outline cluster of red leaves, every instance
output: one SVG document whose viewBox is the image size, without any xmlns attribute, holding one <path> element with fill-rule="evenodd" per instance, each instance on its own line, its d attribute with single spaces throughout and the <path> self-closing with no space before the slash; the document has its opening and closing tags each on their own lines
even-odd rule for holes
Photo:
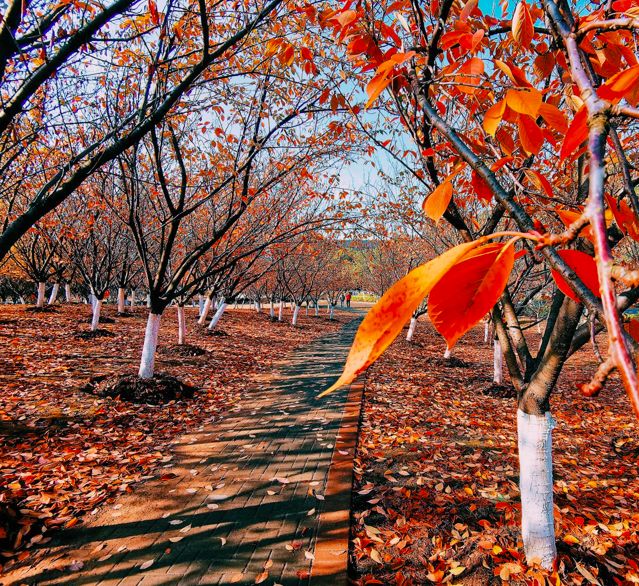
<svg viewBox="0 0 639 586">
<path fill-rule="evenodd" d="M 171 459 L 171 445 L 181 433 L 223 416 L 227 405 L 233 405 L 240 392 L 255 377 L 266 372 L 292 348 L 338 328 L 352 317 L 336 313 L 336 321 L 301 316 L 297 329 L 286 323 L 271 322 L 267 314 L 246 310 L 228 310 L 218 325 L 218 335 L 207 334 L 205 328 L 196 325 L 196 309 L 187 310 L 188 341 L 207 350 L 203 356 L 183 357 L 163 353 L 162 349 L 174 344 L 177 336 L 175 310 L 169 308 L 163 317 L 156 371 L 173 375 L 201 389 L 191 402 L 175 402 L 162 406 L 137 405 L 111 399 L 100 399 L 79 390 L 92 376 L 137 371 L 147 312 L 136 308 L 134 317 L 116 318 L 111 307 L 102 313 L 116 319 L 116 323 L 101 326 L 115 335 L 84 340 L 75 336 L 87 331 L 91 313 L 86 306 L 59 306 L 55 313 L 26 313 L 23 306 L 0 306 L 0 477 L 0 571 L 19 561 L 28 561 L 31 546 L 48 542 L 51 530 L 74 526 L 81 515 L 94 510 L 100 504 L 134 488 L 134 484 L 152 475 L 158 467 Z M 290 310 L 284 316 L 290 320 Z"/>
<path fill-rule="evenodd" d="M 526 565 L 519 529 L 520 517 L 516 439 L 516 400 L 490 391 L 492 376 L 492 351 L 483 341 L 483 328 L 474 328 L 455 346 L 454 356 L 463 362 L 455 367 L 443 360 L 444 344 L 427 321 L 420 321 L 413 345 L 400 338 L 370 370 L 367 380 L 363 424 L 358 446 L 352 552 L 359 585 L 382 584 L 413 585 L 435 583 L 484 585 L 508 582 L 516 584 L 595 584 L 606 585 L 639 583 L 639 513 L 635 510 L 639 492 L 639 450 L 637 427 L 619 381 L 612 379 L 597 400 L 581 396 L 577 383 L 588 381 L 597 367 L 589 347 L 568 360 L 552 400 L 552 411 L 558 425 L 554 432 L 555 513 L 559 556 L 557 571 L 551 574 Z"/>
</svg>

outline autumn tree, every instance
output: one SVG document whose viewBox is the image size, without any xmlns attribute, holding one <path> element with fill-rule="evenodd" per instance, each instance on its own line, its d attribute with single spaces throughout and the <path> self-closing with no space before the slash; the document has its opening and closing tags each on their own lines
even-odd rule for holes
<svg viewBox="0 0 639 586">
<path fill-rule="evenodd" d="M 565 360 L 590 338 L 591 325 L 579 323 L 584 312 L 609 335 L 609 353 L 583 392 L 595 394 L 612 371 L 618 371 L 638 416 L 639 403 L 634 344 L 623 329 L 619 313 L 639 297 L 637 275 L 612 255 L 619 240 L 637 237 L 637 200 L 633 175 L 637 144 L 633 130 L 639 87 L 637 71 L 635 3 L 623 2 L 590 5 L 590 12 L 580 15 L 567 4 L 546 0 L 539 4 L 518 3 L 512 15 L 485 14 L 473 0 L 463 4 L 448 0 L 425 5 L 408 1 L 351 4 L 326 17 L 326 24 L 344 44 L 357 76 L 367 85 L 368 105 L 401 122 L 384 142 L 368 131 L 369 138 L 392 158 L 411 161 L 404 167 L 428 194 L 422 205 L 424 214 L 436 222 L 445 221 L 456 230 L 463 242 L 410 273 L 393 286 L 362 324 L 342 380 L 349 380 L 379 356 L 427 294 L 430 319 L 451 346 L 490 310 L 510 377 L 517 390 L 523 540 L 528 560 L 551 568 L 556 555 L 553 521 L 550 396 Z M 516 261 L 542 266 L 551 271 L 557 283 L 539 350 L 530 347 L 515 309 L 509 277 Z M 413 142 L 410 159 L 404 149 L 407 137 Z M 365 134 L 369 126 L 360 116 L 360 128 Z M 608 208 L 614 221 L 605 217 Z"/>
</svg>

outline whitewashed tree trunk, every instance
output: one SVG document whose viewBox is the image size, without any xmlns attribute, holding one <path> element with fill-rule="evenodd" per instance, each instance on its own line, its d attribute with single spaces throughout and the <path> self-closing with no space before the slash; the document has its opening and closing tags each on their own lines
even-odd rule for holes
<svg viewBox="0 0 639 586">
<path fill-rule="evenodd" d="M 296 326 L 297 325 L 299 310 L 300 310 L 300 306 L 296 304 L 294 308 L 293 313 L 292 322 L 291 322 L 293 326 Z"/>
<path fill-rule="evenodd" d="M 125 289 L 119 286 L 118 291 L 118 307 L 117 311 L 121 314 L 126 312 L 125 304 Z"/>
<path fill-rule="evenodd" d="M 444 352 L 444 357 L 445 359 L 449 359 L 451 356 L 451 351 L 447 346 L 445 353 Z"/>
<path fill-rule="evenodd" d="M 207 296 L 202 311 L 201 309 L 200 318 L 199 316 L 198 324 L 202 325 L 205 323 L 207 315 L 209 313 L 212 302 L 212 298 L 209 296 Z"/>
<path fill-rule="evenodd" d="M 331 322 L 334 318 L 334 306 L 331 302 L 329 310 L 329 320 L 331 320 Z"/>
<path fill-rule="evenodd" d="M 284 301 L 282 300 L 281 299 L 279 303 L 278 316 L 278 321 L 280 321 L 280 323 L 283 319 Z"/>
<path fill-rule="evenodd" d="M 315 317 L 319 317 L 319 303 L 315 302 Z"/>
<path fill-rule="evenodd" d="M 44 307 L 45 301 L 45 290 L 46 286 L 44 282 L 39 282 L 38 284 L 37 295 L 36 307 L 40 308 Z"/>
<path fill-rule="evenodd" d="M 150 293 L 148 294 L 147 295 L 146 302 L 147 304 L 147 308 L 151 308 L 151 297 Z"/>
<path fill-rule="evenodd" d="M 72 296 L 71 287 L 69 283 L 65 283 L 65 300 L 68 304 L 72 301 Z"/>
<path fill-rule="evenodd" d="M 52 305 L 56 300 L 58 295 L 59 289 L 59 283 L 54 283 L 53 286 L 48 302 L 48 305 Z"/>
<path fill-rule="evenodd" d="M 255 308 L 257 313 L 260 313 L 261 311 L 261 304 L 259 300 L 258 299 L 255 303 Z"/>
<path fill-rule="evenodd" d="M 489 322 L 487 319 L 484 323 L 484 343 L 488 343 L 489 337 Z"/>
<path fill-rule="evenodd" d="M 139 377 L 145 379 L 149 379 L 153 377 L 154 373 L 155 356 L 157 345 L 161 319 L 161 315 L 149 313 L 146 329 L 142 354 L 139 371 Z"/>
<path fill-rule="evenodd" d="M 518 409 L 517 416 L 518 444 L 520 468 L 520 484 L 522 511 L 522 536 L 527 560 L 529 564 L 535 562 L 547 569 L 552 569 L 556 554 L 553 508 L 552 445 L 552 430 L 556 425 L 549 411 L 542 416 L 530 415 Z"/>
<path fill-rule="evenodd" d="M 97 330 L 99 323 L 101 311 L 103 300 L 96 298 L 93 308 L 92 318 L 91 325 L 91 331 Z"/>
<path fill-rule="evenodd" d="M 270 303 L 270 308 L 269 310 L 270 318 L 273 319 L 275 318 L 275 313 L 274 302 L 271 298 Z"/>
<path fill-rule="evenodd" d="M 413 317 L 412 316 L 410 323 L 406 337 L 406 340 L 410 342 L 412 340 L 415 330 L 417 322 L 417 318 Z"/>
<path fill-rule="evenodd" d="M 217 324 L 221 318 L 225 310 L 227 305 L 223 299 L 219 304 L 217 310 L 212 319 L 208 327 L 209 330 L 214 330 Z"/>
<path fill-rule="evenodd" d="M 234 309 L 238 309 L 238 300 L 236 296 L 234 303 Z"/>
<path fill-rule="evenodd" d="M 132 289 L 130 295 L 130 306 L 132 309 L 135 305 L 136 301 L 136 294 L 135 289 Z"/>
<path fill-rule="evenodd" d="M 183 305 L 178 305 L 177 309 L 178 329 L 178 344 L 182 346 L 185 342 L 186 336 L 186 330 L 185 309 Z"/>
<path fill-rule="evenodd" d="M 493 383 L 500 385 L 503 383 L 503 353 L 501 345 L 498 338 L 494 338 L 494 374 Z"/>
<path fill-rule="evenodd" d="M 306 316 L 308 316 L 309 304 L 307 301 L 305 306 Z"/>
<path fill-rule="evenodd" d="M 200 294 L 198 297 L 198 318 L 201 317 L 205 302 L 204 296 Z"/>
</svg>

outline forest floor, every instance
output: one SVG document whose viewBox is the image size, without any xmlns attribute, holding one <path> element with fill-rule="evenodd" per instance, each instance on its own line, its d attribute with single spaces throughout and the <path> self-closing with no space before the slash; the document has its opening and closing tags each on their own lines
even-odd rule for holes
<svg viewBox="0 0 639 586">
<path fill-rule="evenodd" d="M 169 308 L 163 318 L 155 372 L 171 374 L 200 389 L 193 400 L 157 406 L 129 404 L 116 399 L 98 398 L 80 390 L 92 376 L 137 372 L 147 313 L 146 308 L 135 308 L 131 317 L 117 317 L 113 306 L 104 307 L 102 316 L 116 321 L 99 325 L 103 335 L 87 338 L 91 312 L 86 305 L 59 305 L 51 312 L 28 312 L 24 306 L 0 306 L 0 477 L 0 568 L 7 570 L 17 562 L 28 563 L 33 549 L 47 543 L 56 529 L 72 529 L 86 513 L 96 513 L 98 506 L 135 490 L 138 482 L 163 475 L 163 467 L 171 466 L 173 446 L 184 432 L 201 430 L 207 424 L 221 420 L 240 399 L 243 389 L 264 379 L 294 349 L 341 328 L 355 316 L 336 311 L 336 319 L 330 322 L 323 313 L 318 319 L 301 311 L 299 326 L 270 321 L 267 311 L 258 314 L 252 310 L 227 310 L 213 335 L 196 324 L 197 309 L 187 308 L 188 342 L 207 351 L 201 356 L 181 356 L 175 352 L 177 332 L 175 309 Z M 285 319 L 290 321 L 291 311 L 286 309 Z"/>
<path fill-rule="evenodd" d="M 516 441 L 516 405 L 514 397 L 503 398 L 490 389 L 493 371 L 491 346 L 483 343 L 483 326 L 470 331 L 455 347 L 452 355 L 463 362 L 454 368 L 442 358 L 446 346 L 427 321 L 421 320 L 412 344 L 401 336 L 368 372 L 357 456 L 352 535 L 352 556 L 358 584 L 420 585 L 439 582 L 477 586 L 495 584 L 635 584 L 639 583 L 639 456 L 638 427 L 619 380 L 613 379 L 597 398 L 582 397 L 576 384 L 588 381 L 597 365 L 590 345 L 568 360 L 550 403 L 557 426 L 553 433 L 555 508 L 559 561 L 557 571 L 552 574 L 526 567 L 519 529 L 520 516 Z M 540 337 L 528 330 L 534 348 Z"/>
</svg>

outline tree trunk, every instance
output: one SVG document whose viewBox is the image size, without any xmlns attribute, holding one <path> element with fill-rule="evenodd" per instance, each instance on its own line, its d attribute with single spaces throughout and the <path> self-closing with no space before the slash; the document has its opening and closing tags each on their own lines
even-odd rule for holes
<svg viewBox="0 0 639 586">
<path fill-rule="evenodd" d="M 130 295 L 130 306 L 132 309 L 135 305 L 136 299 L 136 294 L 135 289 L 132 289 Z"/>
<path fill-rule="evenodd" d="M 528 564 L 535 562 L 547 569 L 552 569 L 556 554 L 553 509 L 552 444 L 552 429 L 556 425 L 549 411 L 542 416 L 533 415 L 517 410 L 517 424 L 520 470 L 520 485 L 522 508 L 522 536 Z"/>
<path fill-rule="evenodd" d="M 284 304 L 283 300 L 280 300 L 279 304 L 278 317 L 278 321 L 280 321 L 280 323 L 283 319 L 283 316 Z"/>
<path fill-rule="evenodd" d="M 204 306 L 205 301 L 203 295 L 199 294 L 198 299 L 198 318 L 201 317 Z"/>
<path fill-rule="evenodd" d="M 503 382 L 503 353 L 501 345 L 499 339 L 495 337 L 494 342 L 494 373 L 493 382 L 498 385 L 501 385 Z"/>
<path fill-rule="evenodd" d="M 212 300 L 211 296 L 207 296 L 202 309 L 200 315 L 198 322 L 198 324 L 203 325 L 210 310 L 211 304 L 212 304 Z"/>
<path fill-rule="evenodd" d="M 486 319 L 486 321 L 484 323 L 484 343 L 488 343 L 489 339 L 489 326 L 490 320 Z"/>
<path fill-rule="evenodd" d="M 148 294 L 147 295 L 147 308 L 151 308 L 151 297 L 150 293 Z"/>
<path fill-rule="evenodd" d="M 331 302 L 329 312 L 329 320 L 331 320 L 331 322 L 334 318 L 334 306 Z"/>
<path fill-rule="evenodd" d="M 217 324 L 221 318 L 225 310 L 227 305 L 223 299 L 219 304 L 218 308 L 211 321 L 208 327 L 209 330 L 214 330 Z"/>
<path fill-rule="evenodd" d="M 447 346 L 445 353 L 444 352 L 444 357 L 445 359 L 449 359 L 451 356 L 451 351 Z"/>
<path fill-rule="evenodd" d="M 157 346 L 161 318 L 160 314 L 149 313 L 146 329 L 139 371 L 139 377 L 145 379 L 149 379 L 153 377 L 154 373 L 155 354 Z"/>
<path fill-rule="evenodd" d="M 48 302 L 48 305 L 52 305 L 56 300 L 58 295 L 59 287 L 59 283 L 54 283 L 53 286 Z"/>
<path fill-rule="evenodd" d="M 40 308 L 44 307 L 45 299 L 45 290 L 46 286 L 44 282 L 39 282 L 38 284 L 37 295 L 36 307 Z"/>
<path fill-rule="evenodd" d="M 415 330 L 417 322 L 417 318 L 413 317 L 412 317 L 410 321 L 410 323 L 406 337 L 406 340 L 410 342 L 412 340 Z"/>
<path fill-rule="evenodd" d="M 319 303 L 317 302 L 315 302 L 315 317 L 319 317 Z"/>
<path fill-rule="evenodd" d="M 273 320 L 275 317 L 274 301 L 271 298 L 270 305 L 270 318 Z"/>
<path fill-rule="evenodd" d="M 101 311 L 103 300 L 96 298 L 93 308 L 92 318 L 91 325 L 91 331 L 96 331 L 98 327 L 100 318 Z"/>
<path fill-rule="evenodd" d="M 292 325 L 295 326 L 297 325 L 299 310 L 300 310 L 300 306 L 296 304 L 294 308 L 292 320 Z"/>
<path fill-rule="evenodd" d="M 126 312 L 125 305 L 125 289 L 119 286 L 118 291 L 118 313 L 122 314 Z"/>
<path fill-rule="evenodd" d="M 69 283 L 65 283 L 65 300 L 68 304 L 69 303 L 73 300 L 72 299 L 71 287 Z"/>
<path fill-rule="evenodd" d="M 178 328 L 178 345 L 183 345 L 185 342 L 186 332 L 185 309 L 183 305 L 178 304 L 177 310 Z"/>
</svg>

